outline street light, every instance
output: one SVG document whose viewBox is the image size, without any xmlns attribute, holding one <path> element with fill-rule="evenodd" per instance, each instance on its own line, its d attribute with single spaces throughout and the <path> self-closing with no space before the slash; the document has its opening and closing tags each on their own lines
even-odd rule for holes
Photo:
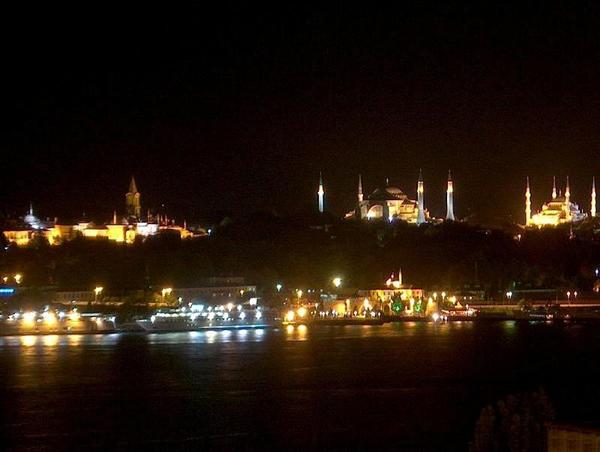
<svg viewBox="0 0 600 452">
<path fill-rule="evenodd" d="M 277 285 L 276 283 L 276 288 L 277 292 L 281 292 L 281 291 L 283 287 L 284 286 L 280 283 L 278 283 Z"/>
<path fill-rule="evenodd" d="M 302 295 L 303 295 L 303 291 L 301 289 L 297 289 L 297 295 L 298 299 L 301 299 Z"/>
<path fill-rule="evenodd" d="M 337 288 L 339 288 L 342 284 L 342 278 L 338 277 L 334 277 L 332 281 L 334 286 Z"/>
<path fill-rule="evenodd" d="M 572 292 L 568 291 L 566 293 L 568 301 L 569 303 L 570 301 L 571 293 Z"/>
<path fill-rule="evenodd" d="M 14 275 L 14 279 L 17 284 L 20 284 L 22 280 L 23 276 L 22 274 L 18 273 Z"/>
</svg>

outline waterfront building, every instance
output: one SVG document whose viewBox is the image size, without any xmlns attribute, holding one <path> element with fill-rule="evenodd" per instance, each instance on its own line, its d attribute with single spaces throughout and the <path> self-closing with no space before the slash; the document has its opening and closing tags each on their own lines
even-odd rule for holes
<svg viewBox="0 0 600 452">
<path fill-rule="evenodd" d="M 541 210 L 532 215 L 531 212 L 531 194 L 529 186 L 529 181 L 528 177 L 525 195 L 526 202 L 525 207 L 525 212 L 526 226 L 544 227 L 545 226 L 554 226 L 581 221 L 588 216 L 580 210 L 579 206 L 571 200 L 569 177 L 567 175 L 564 196 L 561 191 L 557 191 L 555 176 L 553 179 L 552 198 L 542 205 Z M 592 190 L 592 204 L 595 211 L 595 188 L 593 185 Z"/>
</svg>

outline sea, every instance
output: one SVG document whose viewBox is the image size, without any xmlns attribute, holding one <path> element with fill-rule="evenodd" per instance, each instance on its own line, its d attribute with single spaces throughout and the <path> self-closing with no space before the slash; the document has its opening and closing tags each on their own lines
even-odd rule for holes
<svg viewBox="0 0 600 452">
<path fill-rule="evenodd" d="M 541 322 L 481 321 L 441 323 L 390 323 L 379 326 L 294 326 L 277 328 L 152 334 L 128 333 L 89 335 L 16 336 L 0 338 L 0 386 L 2 450 L 298 450 L 351 450 L 372 448 L 402 450 L 468 450 L 481 409 L 510 395 L 543 390 L 552 404 L 558 421 L 582 425 L 600 420 L 600 323 L 561 324 Z"/>
</svg>

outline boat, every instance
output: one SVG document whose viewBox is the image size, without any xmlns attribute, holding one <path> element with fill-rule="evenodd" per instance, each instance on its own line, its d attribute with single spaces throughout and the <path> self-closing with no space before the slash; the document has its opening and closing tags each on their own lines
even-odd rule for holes
<svg viewBox="0 0 600 452">
<path fill-rule="evenodd" d="M 139 319 L 135 322 L 144 332 L 166 332 L 229 329 L 267 328 L 281 325 L 275 311 L 254 305 L 230 304 L 221 306 L 207 306 L 195 304 L 168 309 L 162 309 L 156 312 L 148 318 Z"/>
</svg>

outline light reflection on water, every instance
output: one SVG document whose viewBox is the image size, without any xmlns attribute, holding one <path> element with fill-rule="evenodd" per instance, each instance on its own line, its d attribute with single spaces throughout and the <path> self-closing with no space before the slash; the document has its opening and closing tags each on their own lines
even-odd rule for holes
<svg viewBox="0 0 600 452">
<path fill-rule="evenodd" d="M 383 338 L 406 337 L 435 334 L 443 337 L 449 335 L 453 331 L 468 330 L 473 328 L 473 322 L 457 322 L 443 323 L 421 322 L 399 322 L 385 324 L 380 326 L 358 325 L 352 325 L 328 327 L 304 325 L 288 325 L 282 328 L 266 329 L 255 328 L 228 330 L 215 330 L 148 334 L 132 333 L 52 335 L 33 335 L 0 337 L 0 348 L 13 347 L 21 347 L 25 348 L 36 347 L 53 348 L 57 347 L 106 346 L 118 345 L 125 337 L 137 337 L 150 344 L 209 344 L 245 342 L 260 342 L 269 337 L 281 337 L 287 341 L 305 341 L 310 340 L 313 333 L 325 334 L 332 339 L 347 340 L 361 338 Z M 503 329 L 506 334 L 514 334 L 515 322 L 502 322 Z"/>
<path fill-rule="evenodd" d="M 374 440 L 389 446 L 405 437 L 414 446 L 430 440 L 433 434 L 457 449 L 465 449 L 482 406 L 517 389 L 529 390 L 544 384 L 555 401 L 565 387 L 570 389 L 563 401 L 575 410 L 579 405 L 600 406 L 600 394 L 594 398 L 600 367 L 592 359 L 600 351 L 600 332 L 588 325 L 552 325 L 517 322 L 454 322 L 446 323 L 401 322 L 375 326 L 340 326 L 328 327 L 300 325 L 270 329 L 244 329 L 145 334 L 17 336 L 0 338 L 0 386 L 6 401 L 1 407 L 9 411 L 4 427 L 14 444 L 34 448 L 43 437 L 49 448 L 83 448 L 103 436 L 124 448 L 141 449 L 150 444 L 180 447 L 209 445 L 224 449 L 296 446 L 316 446 L 311 435 L 305 444 L 306 432 L 318 432 L 317 440 L 329 441 L 328 445 L 359 448 L 353 441 L 364 439 L 360 446 L 368 448 Z M 215 431 L 232 435 L 215 439 Z M 377 432 L 371 436 L 361 435 L 362 430 Z M 248 447 L 249 437 L 257 441 Z"/>
</svg>

